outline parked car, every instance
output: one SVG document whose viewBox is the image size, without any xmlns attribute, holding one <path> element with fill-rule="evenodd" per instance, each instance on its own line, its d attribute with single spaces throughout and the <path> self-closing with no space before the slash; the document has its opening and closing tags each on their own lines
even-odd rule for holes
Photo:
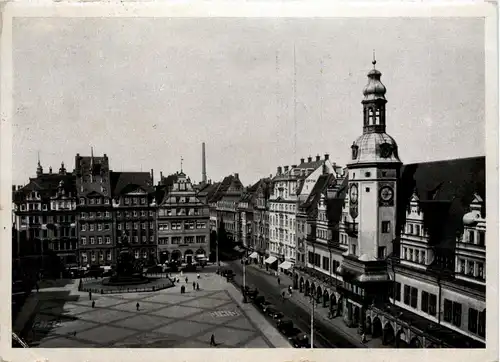
<svg viewBox="0 0 500 362">
<path fill-rule="evenodd" d="M 234 275 L 234 272 L 230 269 L 224 269 L 221 271 L 221 275 L 224 277 L 226 277 Z"/>
<path fill-rule="evenodd" d="M 248 285 L 245 289 L 245 294 L 251 298 L 252 299 L 253 299 L 258 296 L 258 289 L 256 288 L 248 287 Z"/>
<path fill-rule="evenodd" d="M 253 300 L 253 301 L 256 306 L 261 306 L 259 305 L 263 303 L 264 301 L 265 303 L 265 297 L 261 295 L 256 296 Z"/>
<path fill-rule="evenodd" d="M 282 319 L 284 317 L 283 313 L 282 313 L 274 308 L 266 308 L 266 314 L 272 318 L 276 320 Z"/>
<path fill-rule="evenodd" d="M 274 309 L 275 309 L 275 306 L 274 305 L 270 303 L 266 303 L 266 304 L 262 309 L 264 313 L 267 313 L 267 311 L 269 308 Z"/>
<path fill-rule="evenodd" d="M 278 321 L 277 326 L 278 330 L 286 337 L 290 340 L 294 338 L 296 336 L 302 333 L 299 329 L 294 326 L 292 321 L 290 320 L 284 320 L 282 319 Z"/>
<path fill-rule="evenodd" d="M 290 339 L 290 341 L 293 347 L 296 348 L 310 348 L 310 343 L 308 335 L 304 333 L 300 333 Z"/>
</svg>

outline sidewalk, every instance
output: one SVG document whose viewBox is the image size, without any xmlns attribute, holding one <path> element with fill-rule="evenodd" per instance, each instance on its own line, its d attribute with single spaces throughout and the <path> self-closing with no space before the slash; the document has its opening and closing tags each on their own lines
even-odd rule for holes
<svg viewBox="0 0 500 362">
<path fill-rule="evenodd" d="M 243 297 L 241 293 L 232 283 L 227 283 L 227 290 L 232 297 L 237 303 L 241 309 L 256 326 L 265 336 L 271 343 L 275 348 L 292 348 L 292 346 L 266 318 L 250 303 L 243 303 Z"/>
<path fill-rule="evenodd" d="M 323 307 L 321 303 L 316 305 L 314 314 L 316 318 L 320 318 L 327 325 L 354 344 L 359 348 L 383 348 L 381 339 L 379 338 L 372 340 L 368 335 L 366 344 L 361 342 L 361 337 L 357 332 L 357 328 L 350 328 L 345 325 L 341 317 L 338 317 L 330 319 L 328 316 L 328 308 Z M 268 278 L 274 281 L 278 287 L 286 291 L 289 286 L 293 286 L 293 282 L 291 278 L 283 273 L 279 273 L 280 285 L 277 284 L 277 276 L 274 275 L 275 271 L 268 271 L 264 268 L 261 269 L 258 265 L 251 265 L 251 267 L 259 271 Z M 310 299 L 297 290 L 293 290 L 292 296 L 286 298 L 291 301 L 292 301 L 297 305 L 310 312 L 311 306 Z M 289 296 L 287 292 L 285 296 Z"/>
</svg>

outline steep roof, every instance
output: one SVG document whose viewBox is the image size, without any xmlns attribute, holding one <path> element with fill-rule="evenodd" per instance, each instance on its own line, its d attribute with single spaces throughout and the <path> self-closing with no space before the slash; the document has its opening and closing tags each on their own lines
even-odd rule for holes
<svg viewBox="0 0 500 362">
<path fill-rule="evenodd" d="M 56 192 L 59 186 L 61 184 L 66 193 L 71 192 L 75 198 L 77 193 L 76 186 L 76 177 L 72 174 L 67 174 L 63 175 L 59 174 L 43 174 L 35 178 L 30 178 L 29 183 L 20 189 L 16 190 L 14 194 L 14 200 L 18 200 L 29 193 L 33 191 L 39 192 L 42 198 L 52 196 L 54 192 Z"/>
<path fill-rule="evenodd" d="M 242 187 L 241 183 L 237 177 L 233 175 L 230 175 L 225 177 L 221 183 L 219 184 L 217 189 L 209 200 L 209 202 L 215 202 L 220 200 L 226 194 L 231 191 L 231 187 L 235 185 L 238 186 Z"/>
<path fill-rule="evenodd" d="M 424 217 L 424 226 L 429 234 L 429 242 L 437 248 L 454 249 L 457 235 L 463 233 L 463 225 L 462 218 L 467 211 L 476 193 L 485 201 L 485 157 L 466 158 L 404 165 L 401 170 L 398 188 L 397 223 L 400 231 L 404 226 L 406 222 L 406 214 L 413 192 L 417 193 Z M 483 214 L 487 208 L 483 204 Z"/>
<path fill-rule="evenodd" d="M 312 190 L 308 197 L 299 207 L 303 209 L 307 212 L 311 211 L 317 204 L 320 198 L 323 191 L 329 186 L 331 182 L 335 180 L 335 176 L 332 174 L 328 174 L 324 175 L 320 175 Z"/>
<path fill-rule="evenodd" d="M 149 194 L 155 191 L 152 185 L 151 174 L 147 172 L 111 172 L 111 184 L 112 192 L 113 196 L 118 196 L 125 193 L 130 192 L 139 187 Z"/>
</svg>

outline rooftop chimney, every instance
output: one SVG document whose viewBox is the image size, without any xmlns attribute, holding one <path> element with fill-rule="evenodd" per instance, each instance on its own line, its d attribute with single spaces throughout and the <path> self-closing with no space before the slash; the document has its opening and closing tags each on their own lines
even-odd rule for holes
<svg viewBox="0 0 500 362">
<path fill-rule="evenodd" d="M 309 163 L 312 162 L 312 157 L 310 156 L 309 155 L 308 160 Z"/>
<path fill-rule="evenodd" d="M 325 160 L 329 160 L 329 154 L 325 154 L 324 156 Z"/>
<path fill-rule="evenodd" d="M 297 165 L 292 165 L 292 167 L 291 165 L 292 169 L 297 167 Z"/>
<path fill-rule="evenodd" d="M 277 175 L 281 175 L 282 171 L 282 167 L 280 166 L 278 166 L 277 169 Z"/>
<path fill-rule="evenodd" d="M 154 185 L 154 176 L 153 169 L 151 169 L 151 184 Z"/>
<path fill-rule="evenodd" d="M 205 148 L 205 144 L 203 141 L 202 146 L 202 184 L 206 184 L 207 180 L 206 169 L 206 159 Z"/>
<path fill-rule="evenodd" d="M 289 166 L 284 166 L 284 172 L 288 172 L 289 168 Z"/>
<path fill-rule="evenodd" d="M 52 168 L 50 165 L 49 170 L 49 174 L 52 174 Z"/>
<path fill-rule="evenodd" d="M 303 158 L 302 159 L 301 157 L 300 162 L 302 165 L 305 161 L 305 159 Z"/>
<path fill-rule="evenodd" d="M 239 179 L 239 173 L 234 173 L 234 177 L 237 179 Z"/>
<path fill-rule="evenodd" d="M 316 161 L 320 161 L 320 158 L 319 153 L 316 157 Z"/>
</svg>

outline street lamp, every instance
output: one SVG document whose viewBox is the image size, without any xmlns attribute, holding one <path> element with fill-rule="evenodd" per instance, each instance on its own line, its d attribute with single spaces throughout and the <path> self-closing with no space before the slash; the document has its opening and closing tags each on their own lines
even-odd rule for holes
<svg viewBox="0 0 500 362">
<path fill-rule="evenodd" d="M 314 347 L 314 315 L 316 299 L 315 298 L 315 292 L 313 289 L 310 294 L 311 306 L 311 323 L 310 344 L 312 350 Z"/>
</svg>

